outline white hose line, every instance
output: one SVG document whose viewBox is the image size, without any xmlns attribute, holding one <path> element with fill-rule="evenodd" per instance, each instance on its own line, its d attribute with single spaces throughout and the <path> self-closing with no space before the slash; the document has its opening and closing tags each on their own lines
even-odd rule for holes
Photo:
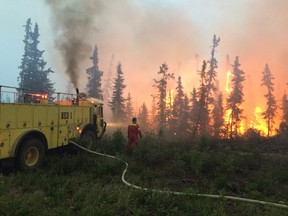
<svg viewBox="0 0 288 216">
<path fill-rule="evenodd" d="M 151 189 L 144 187 L 138 186 L 130 183 L 125 180 L 125 175 L 128 169 L 128 163 L 125 161 L 115 156 L 110 155 L 101 153 L 87 149 L 82 146 L 71 140 L 69 140 L 70 142 L 71 143 L 85 151 L 94 154 L 118 160 L 124 163 L 125 163 L 125 168 L 123 172 L 122 171 L 122 176 L 121 178 L 123 183 L 130 187 L 141 190 L 155 192 L 159 193 L 163 193 L 175 195 L 186 195 L 204 197 L 220 199 L 224 199 L 233 200 L 251 203 L 266 205 L 283 208 L 288 208 L 288 205 L 277 203 L 269 202 L 258 200 L 244 198 L 232 196 L 227 196 L 208 194 L 197 194 L 181 192 L 162 190 L 155 189 Z"/>
</svg>

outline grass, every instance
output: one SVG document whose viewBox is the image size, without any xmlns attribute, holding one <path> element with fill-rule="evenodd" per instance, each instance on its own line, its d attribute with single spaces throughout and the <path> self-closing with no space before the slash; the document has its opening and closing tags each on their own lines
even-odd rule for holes
<svg viewBox="0 0 288 216">
<path fill-rule="evenodd" d="M 256 204 L 252 204 L 222 199 L 214 199 L 189 195 L 177 196 L 170 194 L 163 194 L 150 191 L 142 191 L 130 188 L 121 182 L 121 176 L 125 165 L 120 161 L 93 155 L 82 151 L 59 151 L 48 154 L 43 166 L 37 170 L 25 173 L 15 170 L 7 174 L 0 174 L 0 215 L 119 215 L 230 215 L 288 215 L 288 209 L 284 209 Z M 127 155 L 125 149 L 125 137 L 118 131 L 111 136 L 104 136 L 96 150 L 116 155 L 129 163 L 129 169 L 126 176 L 127 181 L 140 186 L 148 187 L 152 189 L 165 189 L 186 192 L 191 194 L 202 193 L 207 193 L 238 196 L 242 197 L 267 201 L 288 203 L 288 169 L 288 158 L 278 156 L 270 157 L 257 150 L 250 154 L 233 150 L 226 145 L 212 146 L 205 139 L 205 147 L 194 144 L 189 145 L 175 142 L 169 142 L 155 136 L 145 136 L 141 141 L 139 146 L 131 155 Z"/>
</svg>

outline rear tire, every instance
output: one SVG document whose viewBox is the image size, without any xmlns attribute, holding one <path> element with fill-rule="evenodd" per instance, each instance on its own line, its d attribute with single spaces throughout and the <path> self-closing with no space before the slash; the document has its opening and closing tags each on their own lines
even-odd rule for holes
<svg viewBox="0 0 288 216">
<path fill-rule="evenodd" d="M 38 168 L 43 164 L 45 156 L 45 151 L 43 143 L 40 139 L 36 138 L 29 138 L 22 143 L 18 152 L 17 159 L 17 163 L 20 170 L 25 171 L 33 170 Z"/>
</svg>

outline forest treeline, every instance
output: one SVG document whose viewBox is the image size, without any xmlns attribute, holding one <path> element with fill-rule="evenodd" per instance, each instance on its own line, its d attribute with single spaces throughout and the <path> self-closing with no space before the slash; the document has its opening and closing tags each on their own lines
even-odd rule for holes
<svg viewBox="0 0 288 216">
<path fill-rule="evenodd" d="M 138 116 L 138 121 L 144 133 L 153 133 L 161 136 L 166 135 L 178 137 L 184 137 L 204 135 L 212 136 L 216 138 L 227 139 L 236 138 L 243 135 L 252 134 L 256 136 L 260 136 L 260 132 L 255 128 L 250 128 L 245 131 L 241 131 L 241 122 L 244 118 L 242 104 L 244 101 L 243 84 L 245 80 L 245 73 L 241 68 L 239 57 L 236 55 L 232 65 L 231 78 L 231 87 L 227 98 L 223 98 L 223 94 L 217 86 L 217 74 L 218 62 L 216 54 L 217 49 L 220 44 L 220 37 L 214 35 L 212 40 L 210 56 L 209 59 L 203 61 L 201 69 L 197 72 L 199 76 L 199 87 L 193 87 L 188 90 L 184 90 L 182 83 L 181 75 L 177 77 L 170 71 L 167 62 L 160 64 L 159 71 L 155 73 L 155 78 L 151 87 L 155 89 L 155 94 L 150 96 L 152 100 L 151 107 L 147 107 L 145 101 L 142 102 L 139 110 L 135 110 L 133 102 L 133 93 L 129 92 L 125 96 L 125 75 L 123 71 L 121 62 L 116 65 L 116 77 L 111 78 L 111 70 L 105 83 L 102 85 L 104 72 L 99 69 L 98 49 L 96 45 L 90 58 L 92 66 L 86 69 L 87 81 L 85 92 L 88 96 L 103 99 L 109 106 L 112 112 L 114 122 L 129 122 L 133 116 Z M 55 91 L 54 84 L 49 77 L 54 72 L 49 66 L 47 69 L 47 63 L 43 58 L 44 50 L 39 50 L 39 27 L 37 23 L 33 26 L 30 18 L 24 26 L 25 31 L 24 38 L 24 52 L 19 69 L 20 71 L 17 79 L 19 90 L 24 89 L 32 89 L 47 92 L 49 97 L 49 101 L 55 100 L 53 94 Z M 274 94 L 274 77 L 267 63 L 263 69 L 261 80 L 261 85 L 266 89 L 264 95 L 266 102 L 265 110 L 260 114 L 265 121 L 267 129 L 264 133 L 269 137 L 276 134 L 288 134 L 288 101 L 287 94 L 284 93 L 280 104 L 277 104 Z M 176 79 L 177 84 L 174 95 L 167 88 L 168 81 Z M 281 123 L 276 131 L 275 118 L 278 113 L 281 115 Z M 17 100 L 21 101 L 21 91 Z M 276 109 L 280 107 L 280 111 Z"/>
</svg>

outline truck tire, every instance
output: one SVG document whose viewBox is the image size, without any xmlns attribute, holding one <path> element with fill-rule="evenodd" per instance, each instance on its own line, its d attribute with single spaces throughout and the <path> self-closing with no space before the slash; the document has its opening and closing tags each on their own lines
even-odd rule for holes
<svg viewBox="0 0 288 216">
<path fill-rule="evenodd" d="M 18 152 L 17 159 L 17 163 L 20 170 L 25 171 L 33 170 L 40 167 L 44 161 L 45 155 L 44 145 L 40 139 L 36 138 L 32 137 L 34 138 L 29 138 L 22 143 Z"/>
<path fill-rule="evenodd" d="M 82 134 L 81 139 L 82 137 L 82 146 L 90 150 L 93 149 L 93 148 L 96 144 L 96 139 L 97 141 L 96 134 L 92 129 L 86 129 Z"/>
</svg>

